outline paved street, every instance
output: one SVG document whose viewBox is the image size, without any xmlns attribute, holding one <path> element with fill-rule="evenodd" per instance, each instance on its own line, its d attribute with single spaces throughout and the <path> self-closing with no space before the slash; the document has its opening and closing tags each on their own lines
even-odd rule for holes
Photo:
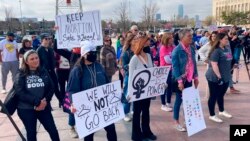
<svg viewBox="0 0 250 141">
<path fill-rule="evenodd" d="M 223 118 L 224 123 L 220 124 L 212 122 L 208 119 L 208 112 L 207 101 L 205 98 L 205 88 L 207 83 L 204 76 L 205 71 L 205 67 L 201 62 L 198 67 L 199 73 L 200 83 L 199 88 L 202 101 L 202 107 L 205 118 L 207 128 L 201 132 L 198 133 L 190 137 L 188 137 L 186 132 L 179 132 L 174 129 L 173 126 L 172 112 L 165 112 L 159 109 L 161 105 L 159 96 L 157 99 L 152 101 L 150 109 L 151 119 L 151 126 L 152 130 L 157 136 L 159 141 L 225 141 L 229 141 L 229 125 L 236 124 L 250 124 L 250 115 L 249 111 L 250 103 L 250 95 L 249 82 L 245 67 L 240 70 L 240 76 L 239 83 L 234 86 L 241 91 L 241 94 L 231 94 L 227 93 L 225 97 L 225 109 L 233 115 L 233 119 L 227 119 Z M 80 139 L 72 139 L 69 133 L 70 129 L 67 123 L 68 118 L 67 114 L 62 112 L 62 109 L 58 109 L 58 102 L 54 96 L 52 103 L 54 111 L 52 112 L 54 116 L 55 122 L 59 132 L 62 141 L 76 141 Z M 20 140 L 14 128 L 8 119 L 4 114 L 0 114 L 0 141 L 13 141 Z M 118 141 L 129 141 L 131 133 L 131 122 L 119 121 L 116 125 L 116 129 L 118 136 Z M 38 122 L 37 131 L 38 141 L 50 141 L 48 134 Z M 95 141 L 102 141 L 106 140 L 105 135 L 105 131 L 101 130 L 96 133 L 95 137 Z M 16 113 L 11 117 L 13 117 L 18 126 L 22 131 L 25 135 L 25 130 L 23 125 Z M 0 94 L 0 99 L 3 101 L 6 95 Z M 10 80 L 8 80 L 8 88 L 9 90 L 12 84 Z M 174 103 L 175 95 L 172 98 L 172 104 Z M 181 119 L 183 119 L 183 114 L 181 114 Z M 215 111 L 218 111 L 217 106 Z M 114 79 L 117 79 L 117 74 L 116 76 Z"/>
</svg>

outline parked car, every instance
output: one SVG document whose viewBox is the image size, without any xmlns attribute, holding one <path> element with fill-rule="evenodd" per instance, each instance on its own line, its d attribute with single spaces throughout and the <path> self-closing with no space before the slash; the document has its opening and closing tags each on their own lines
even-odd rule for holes
<svg viewBox="0 0 250 141">
<path fill-rule="evenodd" d="M 4 36 L 0 36 L 0 41 L 4 39 L 6 38 Z"/>
</svg>

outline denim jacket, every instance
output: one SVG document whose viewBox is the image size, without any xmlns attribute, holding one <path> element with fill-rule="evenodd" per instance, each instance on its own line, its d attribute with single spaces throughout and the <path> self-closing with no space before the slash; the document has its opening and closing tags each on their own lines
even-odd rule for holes
<svg viewBox="0 0 250 141">
<path fill-rule="evenodd" d="M 177 81 L 181 80 L 186 79 L 185 73 L 186 71 L 186 66 L 188 62 L 188 55 L 185 51 L 182 46 L 182 44 L 180 44 L 173 50 L 172 55 L 172 64 L 173 68 L 172 75 L 174 79 L 175 80 Z M 194 71 L 193 78 L 198 77 L 197 66 L 195 56 L 195 48 L 191 46 L 190 45 L 192 56 L 192 58 L 194 66 Z"/>
</svg>

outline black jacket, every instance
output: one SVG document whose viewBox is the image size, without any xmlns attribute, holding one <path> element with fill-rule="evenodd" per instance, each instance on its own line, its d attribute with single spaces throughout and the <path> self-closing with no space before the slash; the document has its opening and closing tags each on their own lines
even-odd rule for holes
<svg viewBox="0 0 250 141">
<path fill-rule="evenodd" d="M 77 61 L 81 56 L 80 54 L 77 54 L 67 50 L 63 49 L 58 49 L 57 46 L 57 41 L 55 38 L 54 44 L 55 42 L 54 47 L 54 51 L 58 54 L 62 56 L 68 60 L 70 65 L 70 69 L 72 69 Z"/>
<path fill-rule="evenodd" d="M 49 50 L 47 51 L 45 47 L 41 46 L 37 49 L 37 52 L 39 56 L 40 62 L 40 66 L 45 68 L 46 69 L 50 72 L 50 71 L 54 71 L 55 67 L 55 58 L 53 49 L 49 47 L 47 49 Z"/>
<path fill-rule="evenodd" d="M 44 93 L 43 98 L 40 98 L 33 93 L 34 94 L 29 93 L 27 90 L 26 83 L 26 79 L 28 75 L 25 74 L 24 71 L 21 70 L 20 69 L 15 78 L 14 85 L 14 86 L 18 100 L 18 108 L 22 107 L 22 109 L 34 109 L 34 106 L 38 106 L 39 105 L 41 100 L 45 97 L 49 107 L 50 107 L 50 102 L 52 98 L 54 91 L 53 83 L 47 71 L 43 68 L 42 68 L 38 70 L 37 75 L 43 80 L 44 84 Z"/>
</svg>

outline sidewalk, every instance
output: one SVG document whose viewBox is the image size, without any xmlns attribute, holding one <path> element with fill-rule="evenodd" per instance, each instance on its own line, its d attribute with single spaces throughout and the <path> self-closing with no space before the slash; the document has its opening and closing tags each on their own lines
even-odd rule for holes
<svg viewBox="0 0 250 141">
<path fill-rule="evenodd" d="M 249 111 L 250 103 L 250 90 L 249 88 L 250 84 L 246 70 L 244 66 L 240 71 L 240 76 L 239 83 L 234 86 L 241 91 L 241 94 L 231 94 L 227 93 L 225 97 L 225 109 L 233 115 L 233 119 L 227 119 L 223 118 L 224 122 L 222 124 L 214 123 L 208 119 L 209 114 L 208 112 L 207 101 L 205 98 L 205 93 L 207 82 L 205 79 L 204 75 L 206 68 L 202 63 L 198 67 L 200 84 L 199 86 L 200 94 L 202 101 L 202 106 L 206 124 L 207 128 L 204 130 L 190 137 L 188 137 L 186 132 L 182 132 L 176 131 L 173 127 L 173 123 L 172 112 L 165 112 L 159 109 L 161 106 L 160 97 L 157 97 L 157 99 L 151 101 L 150 113 L 151 115 L 151 126 L 152 130 L 157 136 L 159 141 L 212 141 L 216 140 L 221 141 L 229 141 L 229 125 L 236 124 L 250 124 L 250 115 Z M 58 108 L 58 103 L 57 98 L 53 97 L 52 103 L 54 119 L 62 141 L 77 141 L 80 139 L 72 139 L 69 134 L 70 128 L 67 123 L 68 123 L 68 115 Z M 0 141 L 21 141 L 17 133 L 12 125 L 8 119 L 4 114 L 0 113 Z M 116 123 L 116 129 L 119 141 L 127 141 L 131 140 L 131 122 L 124 122 L 123 120 Z M 42 126 L 38 122 L 37 130 L 38 132 L 37 137 L 38 141 L 49 141 L 50 139 L 47 133 Z M 95 135 L 95 141 L 102 141 L 106 140 L 106 134 L 104 130 L 100 130 Z M 25 135 L 25 130 L 23 125 L 16 113 L 12 116 L 17 125 Z M 9 90 L 12 85 L 9 75 L 9 77 L 7 89 Z M 3 101 L 6 95 L 0 93 L 0 99 Z M 181 110 L 180 121 L 185 121 Z M 172 101 L 172 105 L 174 104 L 175 96 L 173 94 Z M 216 105 L 216 110 L 218 113 L 218 109 Z"/>
</svg>

